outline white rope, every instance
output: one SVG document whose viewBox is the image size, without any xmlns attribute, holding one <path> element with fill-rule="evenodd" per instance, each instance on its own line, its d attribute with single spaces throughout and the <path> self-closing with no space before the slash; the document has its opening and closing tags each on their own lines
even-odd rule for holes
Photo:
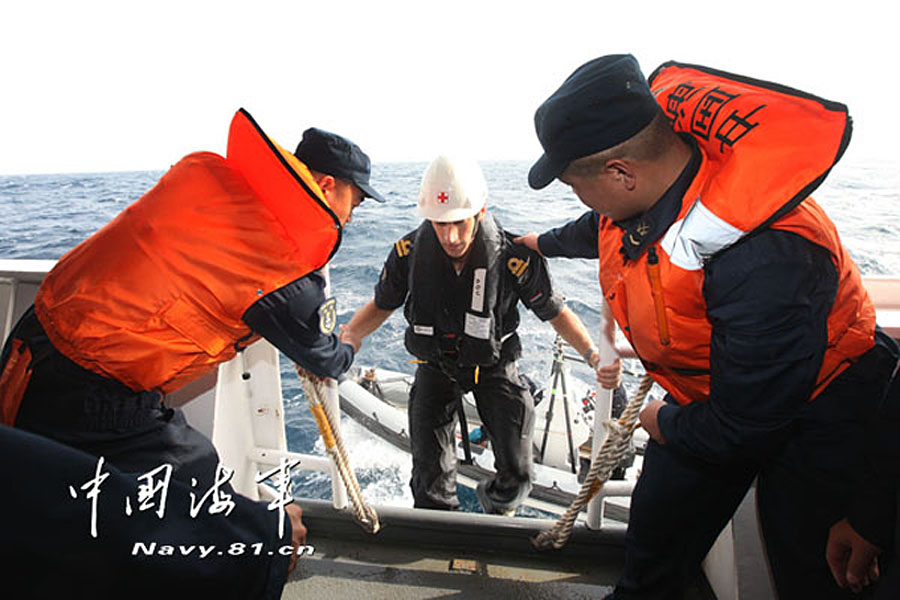
<svg viewBox="0 0 900 600">
<path fill-rule="evenodd" d="M 551 548 L 559 549 L 563 547 L 569 538 L 578 515 L 584 507 L 610 477 L 614 469 L 627 451 L 634 431 L 637 427 L 638 417 L 646 396 L 653 384 L 653 380 L 648 373 L 643 378 L 636 394 L 626 407 L 618 420 L 609 419 L 605 421 L 608 434 L 596 456 L 576 498 L 566 512 L 551 529 L 542 532 L 532 539 L 533 546 L 540 550 Z"/>
<path fill-rule="evenodd" d="M 326 394 L 326 380 L 307 371 L 298 365 L 295 365 L 310 408 L 315 418 L 327 452 L 338 469 L 338 473 L 348 493 L 355 519 L 368 532 L 375 533 L 381 528 L 376 510 L 365 503 L 360 486 L 352 469 L 342 438 L 336 433 L 334 417 L 325 402 Z"/>
</svg>

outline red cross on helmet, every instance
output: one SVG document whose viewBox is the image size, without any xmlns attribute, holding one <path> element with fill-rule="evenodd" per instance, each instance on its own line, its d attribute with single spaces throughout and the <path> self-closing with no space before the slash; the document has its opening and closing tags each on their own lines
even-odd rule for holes
<svg viewBox="0 0 900 600">
<path fill-rule="evenodd" d="M 441 155 L 434 159 L 424 172 L 418 199 L 417 213 L 421 216 L 432 221 L 445 222 L 460 221 L 476 214 L 485 206 L 487 195 L 487 186 L 481 168 L 473 159 Z"/>
</svg>

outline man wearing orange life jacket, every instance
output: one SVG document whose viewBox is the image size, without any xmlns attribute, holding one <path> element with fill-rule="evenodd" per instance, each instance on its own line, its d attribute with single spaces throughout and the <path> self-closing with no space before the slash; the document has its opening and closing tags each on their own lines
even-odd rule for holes
<svg viewBox="0 0 900 600">
<path fill-rule="evenodd" d="M 188 155 L 169 170 L 156 186 L 112 221 L 61 258 L 40 287 L 33 307 L 19 320 L 4 348 L 0 372 L 0 415 L 3 423 L 46 436 L 102 458 L 122 471 L 142 473 L 170 463 L 174 480 L 211 486 L 219 460 L 211 442 L 187 425 L 180 410 L 163 406 L 163 396 L 204 375 L 262 335 L 295 362 L 319 376 L 336 377 L 350 366 L 355 351 L 332 332 L 336 314 L 333 300 L 326 300 L 321 269 L 338 249 L 344 224 L 366 196 L 384 201 L 369 185 L 370 161 L 357 145 L 335 134 L 313 128 L 306 131 L 293 156 L 269 139 L 246 111 L 240 110 L 231 123 L 226 158 L 205 151 Z M 263 589 L 277 598 L 285 579 L 289 559 L 275 553 L 270 571 L 247 576 L 248 589 Z M 287 506 L 296 545 L 305 533 L 299 507 Z M 269 525 L 277 521 L 277 513 L 258 506 Z M 214 531 L 202 543 L 215 544 Z"/>
<path fill-rule="evenodd" d="M 579 68 L 538 109 L 534 122 L 545 153 L 531 169 L 528 182 L 537 190 L 559 177 L 592 210 L 578 220 L 543 235 L 530 234 L 519 240 L 549 256 L 598 258 L 601 287 L 617 321 L 647 369 L 667 393 L 665 401 L 653 400 L 641 412 L 641 423 L 651 436 L 632 501 L 624 568 L 614 598 L 674 598 L 697 575 L 700 562 L 756 477 L 760 515 L 773 577 L 782 599 L 844 597 L 829 574 L 823 555 L 829 526 L 845 515 L 865 471 L 863 422 L 873 413 L 896 361 L 896 344 L 876 328 L 873 307 L 833 224 L 809 195 L 821 182 L 849 143 L 850 123 L 845 107 L 788 88 L 699 67 L 667 62 L 647 82 L 632 55 L 601 56 Z"/>
</svg>

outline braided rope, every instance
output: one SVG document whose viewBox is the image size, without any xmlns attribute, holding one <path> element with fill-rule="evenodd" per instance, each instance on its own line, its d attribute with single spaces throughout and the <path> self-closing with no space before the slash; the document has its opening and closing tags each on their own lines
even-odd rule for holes
<svg viewBox="0 0 900 600">
<path fill-rule="evenodd" d="M 561 549 L 569 539 L 578 515 L 584 507 L 609 479 L 614 469 L 628 449 L 629 442 L 636 428 L 639 414 L 645 399 L 654 381 L 648 373 L 643 378 L 636 394 L 626 407 L 618 420 L 609 419 L 604 422 L 608 434 L 597 454 L 592 461 L 591 467 L 582 485 L 578 495 L 566 512 L 551 529 L 542 532 L 532 539 L 533 546 L 540 550 L 551 548 Z"/>
<path fill-rule="evenodd" d="M 312 413 L 315 418 L 327 452 L 336 466 L 340 477 L 347 491 L 354 516 L 358 523 L 369 533 L 375 533 L 381 528 L 376 511 L 364 501 L 361 489 L 354 473 L 350 466 L 349 458 L 341 436 L 337 434 L 334 426 L 335 420 L 325 401 L 327 381 L 307 371 L 298 365 L 295 365 L 298 374 Z"/>
</svg>

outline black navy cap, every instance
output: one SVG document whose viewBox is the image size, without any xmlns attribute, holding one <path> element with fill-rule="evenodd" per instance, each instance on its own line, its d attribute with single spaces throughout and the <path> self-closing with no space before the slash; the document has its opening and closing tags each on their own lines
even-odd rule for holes
<svg viewBox="0 0 900 600">
<path fill-rule="evenodd" d="M 386 201 L 369 183 L 371 165 L 369 157 L 354 143 L 339 135 L 317 128 L 310 128 L 305 131 L 295 151 L 294 155 L 311 169 L 352 183 L 362 190 L 365 195 L 379 202 Z"/>
<path fill-rule="evenodd" d="M 648 125 L 660 110 L 636 59 L 631 54 L 602 56 L 584 64 L 571 74 L 564 82 L 535 112 L 535 128 L 544 152 L 529 172 L 529 186 L 540 190 L 561 175 L 572 161 L 612 147 L 630 138 Z"/>
</svg>

